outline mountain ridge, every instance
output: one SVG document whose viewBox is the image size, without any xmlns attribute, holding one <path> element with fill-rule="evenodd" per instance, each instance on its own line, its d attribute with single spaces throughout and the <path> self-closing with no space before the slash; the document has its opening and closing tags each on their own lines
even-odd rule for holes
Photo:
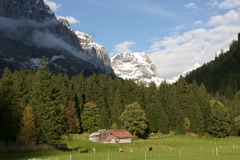
<svg viewBox="0 0 240 160">
<path fill-rule="evenodd" d="M 165 79 L 158 76 L 157 70 L 155 64 L 153 64 L 149 57 L 146 53 L 142 52 L 143 53 L 137 52 L 132 53 L 130 52 L 123 52 L 117 54 L 111 58 L 112 66 L 116 75 L 124 79 L 131 79 L 135 81 L 137 83 L 143 83 L 147 85 L 152 82 L 154 82 L 158 86 L 164 81 L 171 84 L 177 82 L 180 76 L 184 76 L 184 77 L 192 71 L 201 66 L 197 63 L 192 67 L 171 79 Z"/>
<path fill-rule="evenodd" d="M 111 67 L 107 62 L 111 60 L 106 55 L 102 56 L 96 54 L 96 50 L 86 50 L 81 45 L 76 34 L 71 28 L 67 20 L 58 20 L 48 6 L 44 2 L 43 0 L 24 0 L 20 1 L 10 0 L 8 1 L 0 1 L 0 20 L 1 24 L 0 29 L 1 36 L 0 37 L 1 44 L 0 45 L 0 53 L 3 58 L 0 61 L 1 62 L 0 69 L 1 67 L 0 73 L 3 73 L 3 68 L 8 67 L 13 70 L 16 69 L 25 69 L 27 68 L 36 69 L 38 65 L 34 64 L 39 62 L 42 56 L 48 57 L 49 62 L 49 68 L 54 73 L 65 73 L 71 76 L 77 74 L 82 73 L 87 76 L 96 73 L 106 73 L 114 75 L 114 72 Z"/>
</svg>

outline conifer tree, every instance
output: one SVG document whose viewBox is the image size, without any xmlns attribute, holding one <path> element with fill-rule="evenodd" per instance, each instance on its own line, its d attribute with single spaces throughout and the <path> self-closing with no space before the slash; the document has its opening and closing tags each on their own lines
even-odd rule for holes
<svg viewBox="0 0 240 160">
<path fill-rule="evenodd" d="M 59 143 L 61 136 L 64 132 L 63 123 L 62 124 L 63 118 L 63 117 L 59 115 L 61 112 L 61 110 L 59 106 L 60 102 L 60 90 L 54 82 L 52 78 L 52 73 L 48 70 L 47 66 L 47 62 L 46 58 L 42 58 L 42 67 L 40 67 L 36 73 L 32 89 L 33 89 L 31 99 L 31 104 L 33 107 L 34 112 L 36 117 L 36 123 L 40 130 L 39 139 L 41 141 L 48 144 Z"/>
<path fill-rule="evenodd" d="M 26 136 L 25 137 L 25 139 L 28 144 L 31 140 L 34 140 L 37 136 L 38 132 L 39 134 L 39 129 L 36 127 L 35 122 L 35 117 L 33 113 L 32 107 L 28 105 L 29 106 L 26 106 L 23 112 L 22 118 L 21 121 L 20 135 Z"/>
<path fill-rule="evenodd" d="M 15 135 L 14 134 L 18 133 L 20 124 L 19 122 L 21 118 L 21 115 L 18 114 L 22 112 L 19 112 L 19 109 L 16 104 L 16 95 L 14 91 L 13 84 L 14 84 L 13 80 L 13 76 L 11 71 L 9 70 L 11 69 L 6 68 L 4 71 L 4 73 L 0 82 L 0 101 L 1 99 L 0 108 L 0 129 L 1 127 L 0 137 L 7 143 L 14 138 Z"/>
<path fill-rule="evenodd" d="M 186 116 L 184 119 L 184 122 L 183 126 L 185 130 L 186 134 L 190 131 L 191 122 L 190 121 Z"/>
<path fill-rule="evenodd" d="M 181 75 L 177 83 L 176 88 L 176 108 L 178 111 L 177 118 L 176 116 L 177 122 L 177 129 L 180 134 L 184 133 L 183 125 L 185 116 L 186 117 L 188 117 L 191 105 L 191 99 L 190 88 L 186 81 L 185 80 Z"/>
<path fill-rule="evenodd" d="M 75 134 L 80 132 L 80 122 L 78 117 L 77 110 L 75 106 L 75 102 L 67 102 L 66 105 L 64 112 L 65 114 L 65 119 L 67 123 L 67 133 Z"/>
<path fill-rule="evenodd" d="M 240 134 L 240 116 L 238 116 L 234 119 L 235 123 L 235 124 L 237 131 L 238 137 Z"/>
<path fill-rule="evenodd" d="M 73 88 L 73 92 L 75 96 L 75 100 L 77 108 L 78 114 L 79 119 L 81 119 L 80 117 L 80 113 L 81 113 L 83 109 L 83 104 L 84 106 L 86 98 L 85 91 L 85 87 L 84 83 L 85 79 L 82 74 L 78 75 L 77 75 L 73 77 L 72 76 L 71 83 Z"/>
<path fill-rule="evenodd" d="M 205 87 L 204 84 L 201 84 L 198 91 L 195 95 L 197 97 L 197 101 L 198 105 L 200 108 L 200 110 L 202 114 L 203 121 L 204 127 L 203 125 L 204 131 L 205 132 L 206 132 L 210 122 L 211 110 L 209 103 L 210 100 L 209 95 L 208 95 Z"/>
<path fill-rule="evenodd" d="M 210 101 L 211 111 L 211 116 L 210 123 L 208 129 L 208 133 L 214 137 L 217 137 L 222 138 L 228 136 L 229 136 L 230 133 L 232 129 L 232 125 L 231 123 L 230 116 L 227 110 L 222 103 L 216 100 L 212 100 Z"/>
<path fill-rule="evenodd" d="M 122 89 L 120 85 L 119 86 L 116 90 L 113 96 L 113 103 L 111 107 L 110 108 L 111 122 L 112 124 L 116 123 L 118 125 L 116 126 L 121 126 L 122 124 L 120 120 L 119 122 L 119 118 L 122 113 L 124 110 L 123 97 L 123 93 L 121 89 Z"/>
<path fill-rule="evenodd" d="M 99 121 L 99 127 L 101 128 L 105 128 L 107 129 L 111 127 L 111 123 L 110 120 L 111 116 L 110 115 L 110 110 L 107 101 L 109 88 L 108 81 L 109 80 L 107 75 L 105 74 L 101 74 L 103 75 L 98 75 L 97 80 L 98 88 L 95 90 L 98 95 L 96 101 L 97 104 L 99 109 L 99 116 L 100 114 Z"/>
<path fill-rule="evenodd" d="M 100 118 L 99 112 L 99 108 L 98 108 L 96 103 L 92 102 L 87 102 L 84 106 L 81 116 L 81 121 L 83 130 L 84 130 L 90 133 L 95 131 L 99 129 L 99 116 Z"/>
<path fill-rule="evenodd" d="M 146 90 L 145 97 L 147 100 L 146 99 L 146 104 L 145 111 L 148 122 L 148 125 L 150 132 L 155 132 L 155 133 L 159 131 L 159 127 L 161 123 L 161 112 L 164 112 L 159 100 L 158 95 L 157 88 L 155 83 L 150 83 L 147 89 Z M 163 123 L 165 123 L 164 121 Z"/>
<path fill-rule="evenodd" d="M 177 106 L 176 90 L 176 86 L 172 85 L 167 88 L 168 91 L 165 96 L 166 96 L 164 101 L 165 101 L 162 106 L 166 109 L 166 113 L 168 117 L 169 123 L 169 129 L 170 131 L 174 131 L 177 130 L 178 126 L 177 125 L 178 123 L 179 109 L 177 108 L 178 104 Z M 161 98 L 161 102 L 162 104 L 162 100 Z"/>
</svg>

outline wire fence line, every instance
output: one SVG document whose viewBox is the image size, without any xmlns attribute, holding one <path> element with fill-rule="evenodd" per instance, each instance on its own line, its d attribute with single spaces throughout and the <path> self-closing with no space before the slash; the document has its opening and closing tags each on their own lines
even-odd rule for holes
<svg viewBox="0 0 240 160">
<path fill-rule="evenodd" d="M 222 147 L 222 146 L 211 148 L 186 149 L 182 148 L 182 149 L 167 150 L 147 151 L 122 152 L 97 153 L 82 153 L 70 155 L 64 155 L 52 157 L 39 158 L 35 158 L 29 159 L 27 160 L 137 160 L 157 160 L 167 158 L 174 158 L 195 157 L 200 157 L 213 156 L 215 157 L 225 155 L 234 155 L 232 154 L 240 155 L 240 146 L 238 145 L 234 145 L 230 146 L 226 146 Z"/>
<path fill-rule="evenodd" d="M 7 151 L 20 151 L 35 150 L 46 150 L 53 149 L 54 147 L 50 145 L 45 144 L 42 144 L 38 145 L 0 145 L 0 151 L 4 152 Z"/>
</svg>

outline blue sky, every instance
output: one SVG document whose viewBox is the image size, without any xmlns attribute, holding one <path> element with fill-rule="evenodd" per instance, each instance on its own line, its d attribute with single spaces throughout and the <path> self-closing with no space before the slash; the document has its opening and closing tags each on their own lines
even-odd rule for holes
<svg viewBox="0 0 240 160">
<path fill-rule="evenodd" d="M 94 41 L 104 46 L 110 57 L 119 52 L 127 51 L 136 52 L 146 52 L 156 66 L 158 73 L 161 78 L 170 78 L 177 75 L 190 68 L 196 63 L 203 64 L 213 59 L 217 51 L 227 49 L 232 40 L 237 38 L 237 35 L 240 30 L 240 0 L 149 0 L 61 0 L 44 0 L 56 14 L 56 16 L 63 16 L 70 20 L 72 30 L 78 30 L 88 34 L 92 37 Z"/>
</svg>

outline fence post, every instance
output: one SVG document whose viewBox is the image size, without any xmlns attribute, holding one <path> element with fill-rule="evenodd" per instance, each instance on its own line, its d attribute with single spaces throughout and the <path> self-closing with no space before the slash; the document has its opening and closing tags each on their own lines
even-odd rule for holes
<svg viewBox="0 0 240 160">
<path fill-rule="evenodd" d="M 145 149 L 145 160 L 147 160 L 147 154 Z"/>
<path fill-rule="evenodd" d="M 180 147 L 180 152 L 179 153 L 180 159 L 182 154 L 181 152 L 182 152 Z"/>
<path fill-rule="evenodd" d="M 72 160 L 72 155 L 70 155 L 70 160 Z"/>
<path fill-rule="evenodd" d="M 216 156 L 218 156 L 218 148 L 216 146 Z"/>
</svg>

